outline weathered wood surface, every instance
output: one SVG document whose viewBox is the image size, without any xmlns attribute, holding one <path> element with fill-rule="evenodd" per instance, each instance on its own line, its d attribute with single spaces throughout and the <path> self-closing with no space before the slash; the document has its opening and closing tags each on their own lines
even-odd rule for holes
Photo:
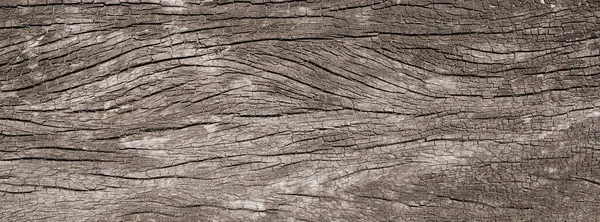
<svg viewBox="0 0 600 222">
<path fill-rule="evenodd" d="M 600 7 L 596 0 L 395 0 L 283 1 L 111 0 L 0 0 L 0 221 L 462 221 L 591 221 L 600 217 Z"/>
</svg>

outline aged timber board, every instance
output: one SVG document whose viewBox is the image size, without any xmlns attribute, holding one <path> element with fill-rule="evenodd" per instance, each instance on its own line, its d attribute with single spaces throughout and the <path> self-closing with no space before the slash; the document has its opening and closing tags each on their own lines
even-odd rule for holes
<svg viewBox="0 0 600 222">
<path fill-rule="evenodd" d="M 597 0 L 350 0 L 304 1 L 130 0 L 0 0 L 0 221 L 596 221 L 600 216 L 600 4 Z"/>
</svg>

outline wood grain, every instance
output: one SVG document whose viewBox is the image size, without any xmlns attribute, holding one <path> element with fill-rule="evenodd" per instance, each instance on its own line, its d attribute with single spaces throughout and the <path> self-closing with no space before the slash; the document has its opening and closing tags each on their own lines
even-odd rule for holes
<svg viewBox="0 0 600 222">
<path fill-rule="evenodd" d="M 0 0 L 0 221 L 595 221 L 600 215 L 600 2 L 592 0 L 376 0 L 280 1 L 160 0 Z"/>
</svg>

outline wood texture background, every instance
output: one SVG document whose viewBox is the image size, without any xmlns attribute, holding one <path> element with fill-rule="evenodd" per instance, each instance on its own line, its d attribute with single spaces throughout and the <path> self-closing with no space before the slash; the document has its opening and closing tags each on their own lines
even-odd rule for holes
<svg viewBox="0 0 600 222">
<path fill-rule="evenodd" d="M 593 0 L 353 0 L 303 1 L 95 0 L 0 0 L 0 221 L 580 221 L 600 219 L 600 2 Z"/>
</svg>

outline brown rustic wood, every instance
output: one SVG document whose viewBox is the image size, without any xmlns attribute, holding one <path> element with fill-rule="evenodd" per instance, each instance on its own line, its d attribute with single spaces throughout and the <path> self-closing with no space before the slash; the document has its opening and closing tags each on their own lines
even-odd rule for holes
<svg viewBox="0 0 600 222">
<path fill-rule="evenodd" d="M 597 0 L 279 0 L 270 1 L 170 0 L 0 0 L 0 221 L 596 221 L 600 216 L 600 4 Z"/>
</svg>

